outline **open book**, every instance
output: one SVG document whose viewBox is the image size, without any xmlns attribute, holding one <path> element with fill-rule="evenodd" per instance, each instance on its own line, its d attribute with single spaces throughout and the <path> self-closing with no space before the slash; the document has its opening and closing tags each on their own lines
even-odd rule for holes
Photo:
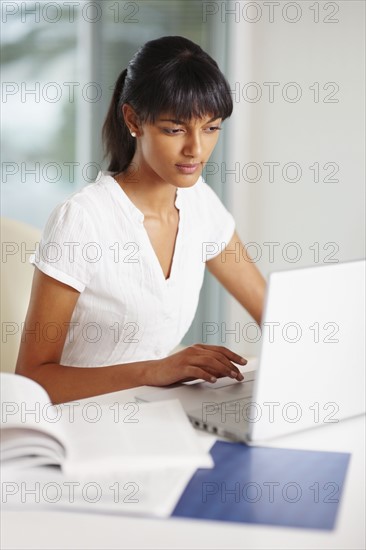
<svg viewBox="0 0 366 550">
<path fill-rule="evenodd" d="M 98 500 L 99 509 L 165 516 L 170 513 L 177 500 L 197 468 L 213 468 L 213 459 L 190 424 L 179 401 L 175 400 L 155 403 L 123 403 L 115 402 L 110 405 L 99 405 L 97 398 L 58 405 L 52 404 L 46 391 L 36 382 L 20 375 L 1 373 L 1 463 L 3 483 L 7 484 L 5 493 L 7 497 L 5 503 L 18 503 L 24 502 L 20 489 L 22 483 L 41 483 L 40 495 L 42 487 L 54 484 L 59 488 L 66 485 L 68 489 L 64 504 L 70 505 L 70 484 L 80 489 L 94 482 L 96 490 L 104 491 L 104 501 Z M 119 497 L 116 504 L 116 490 L 123 490 L 125 497 L 138 494 L 138 498 L 123 500 L 123 511 Z M 82 498 L 79 503 L 83 509 L 91 502 Z M 73 494 L 74 509 L 78 501 Z"/>
</svg>

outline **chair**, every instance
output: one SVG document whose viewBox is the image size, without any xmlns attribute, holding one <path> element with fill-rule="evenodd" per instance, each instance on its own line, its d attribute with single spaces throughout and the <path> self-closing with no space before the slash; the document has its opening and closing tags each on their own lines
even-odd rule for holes
<svg viewBox="0 0 366 550">
<path fill-rule="evenodd" d="M 1 282 L 0 286 L 2 339 L 1 341 L 0 370 L 4 372 L 14 372 L 19 350 L 22 328 L 28 308 L 34 269 L 33 265 L 29 263 L 30 253 L 35 250 L 37 244 L 40 240 L 41 234 L 40 230 L 20 221 L 1 217 Z"/>
</svg>

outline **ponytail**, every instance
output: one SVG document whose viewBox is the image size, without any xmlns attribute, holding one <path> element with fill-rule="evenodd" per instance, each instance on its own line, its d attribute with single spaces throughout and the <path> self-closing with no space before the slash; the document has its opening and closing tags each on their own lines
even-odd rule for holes
<svg viewBox="0 0 366 550">
<path fill-rule="evenodd" d="M 119 76 L 116 82 L 111 102 L 102 130 L 102 136 L 105 153 L 104 158 L 109 157 L 109 162 L 108 171 L 117 174 L 123 171 L 127 168 L 131 161 L 135 152 L 135 141 L 130 134 L 124 120 L 122 111 L 123 99 L 123 93 L 127 72 L 126 68 Z"/>
</svg>

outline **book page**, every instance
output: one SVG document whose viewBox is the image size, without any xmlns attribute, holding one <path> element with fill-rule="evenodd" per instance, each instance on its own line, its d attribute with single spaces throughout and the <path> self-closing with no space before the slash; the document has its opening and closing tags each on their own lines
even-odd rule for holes
<svg viewBox="0 0 366 550">
<path fill-rule="evenodd" d="M 10 373 L 1 373 L 1 413 L 0 417 L 1 439 L 1 458 L 10 456 L 9 452 L 14 458 L 34 454 L 29 448 L 35 449 L 38 441 L 42 436 L 43 447 L 55 450 L 59 455 L 58 463 L 61 463 L 65 454 L 65 438 L 62 421 L 63 411 L 61 407 L 51 403 L 48 395 L 44 388 L 34 381 L 26 377 Z M 40 446 L 38 452 L 43 452 Z"/>
<path fill-rule="evenodd" d="M 60 457 L 64 456 L 65 452 L 63 447 L 58 441 L 47 434 L 32 429 L 10 428 L 6 430 L 5 446 L 1 445 L 0 456 L 2 469 L 15 467 L 19 462 L 17 459 L 37 456 L 40 460 L 43 456 L 43 465 L 60 465 Z"/>
<path fill-rule="evenodd" d="M 110 406 L 93 403 L 75 409 L 74 421 L 64 426 L 68 441 L 66 459 L 63 466 L 64 473 L 80 476 L 113 477 L 119 474 L 131 471 L 156 470 L 172 467 L 177 468 L 210 468 L 214 465 L 210 454 L 204 450 L 179 401 L 168 401 L 142 404 L 133 402 L 122 405 L 116 403 Z"/>
<path fill-rule="evenodd" d="M 117 515 L 128 515 L 160 517 L 169 517 L 185 489 L 187 484 L 196 471 L 195 467 L 171 468 L 124 473 L 116 476 L 112 479 L 97 479 L 93 476 L 81 478 L 74 476 L 65 476 L 61 470 L 48 467 L 21 469 L 11 472 L 6 470 L 2 477 L 2 510 L 31 510 L 34 506 L 38 510 L 62 510 L 72 512 L 90 512 L 105 513 Z"/>
</svg>

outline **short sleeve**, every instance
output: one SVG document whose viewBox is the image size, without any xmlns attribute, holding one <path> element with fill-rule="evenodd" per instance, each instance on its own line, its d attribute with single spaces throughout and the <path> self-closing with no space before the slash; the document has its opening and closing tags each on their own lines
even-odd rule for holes
<svg viewBox="0 0 366 550">
<path fill-rule="evenodd" d="M 235 220 L 231 213 L 226 208 L 217 195 L 213 190 L 206 182 L 202 181 L 205 198 L 204 198 L 206 206 L 207 216 L 207 233 L 206 242 L 211 244 L 211 250 L 209 255 L 209 259 L 212 259 L 218 255 L 227 246 L 233 235 L 235 230 Z"/>
<path fill-rule="evenodd" d="M 86 209 L 74 201 L 69 200 L 54 208 L 43 230 L 40 243 L 35 253 L 31 255 L 29 262 L 36 266 L 45 274 L 82 292 L 90 282 L 97 268 L 101 255 L 100 246 L 97 241 L 95 228 L 91 218 Z"/>
</svg>

